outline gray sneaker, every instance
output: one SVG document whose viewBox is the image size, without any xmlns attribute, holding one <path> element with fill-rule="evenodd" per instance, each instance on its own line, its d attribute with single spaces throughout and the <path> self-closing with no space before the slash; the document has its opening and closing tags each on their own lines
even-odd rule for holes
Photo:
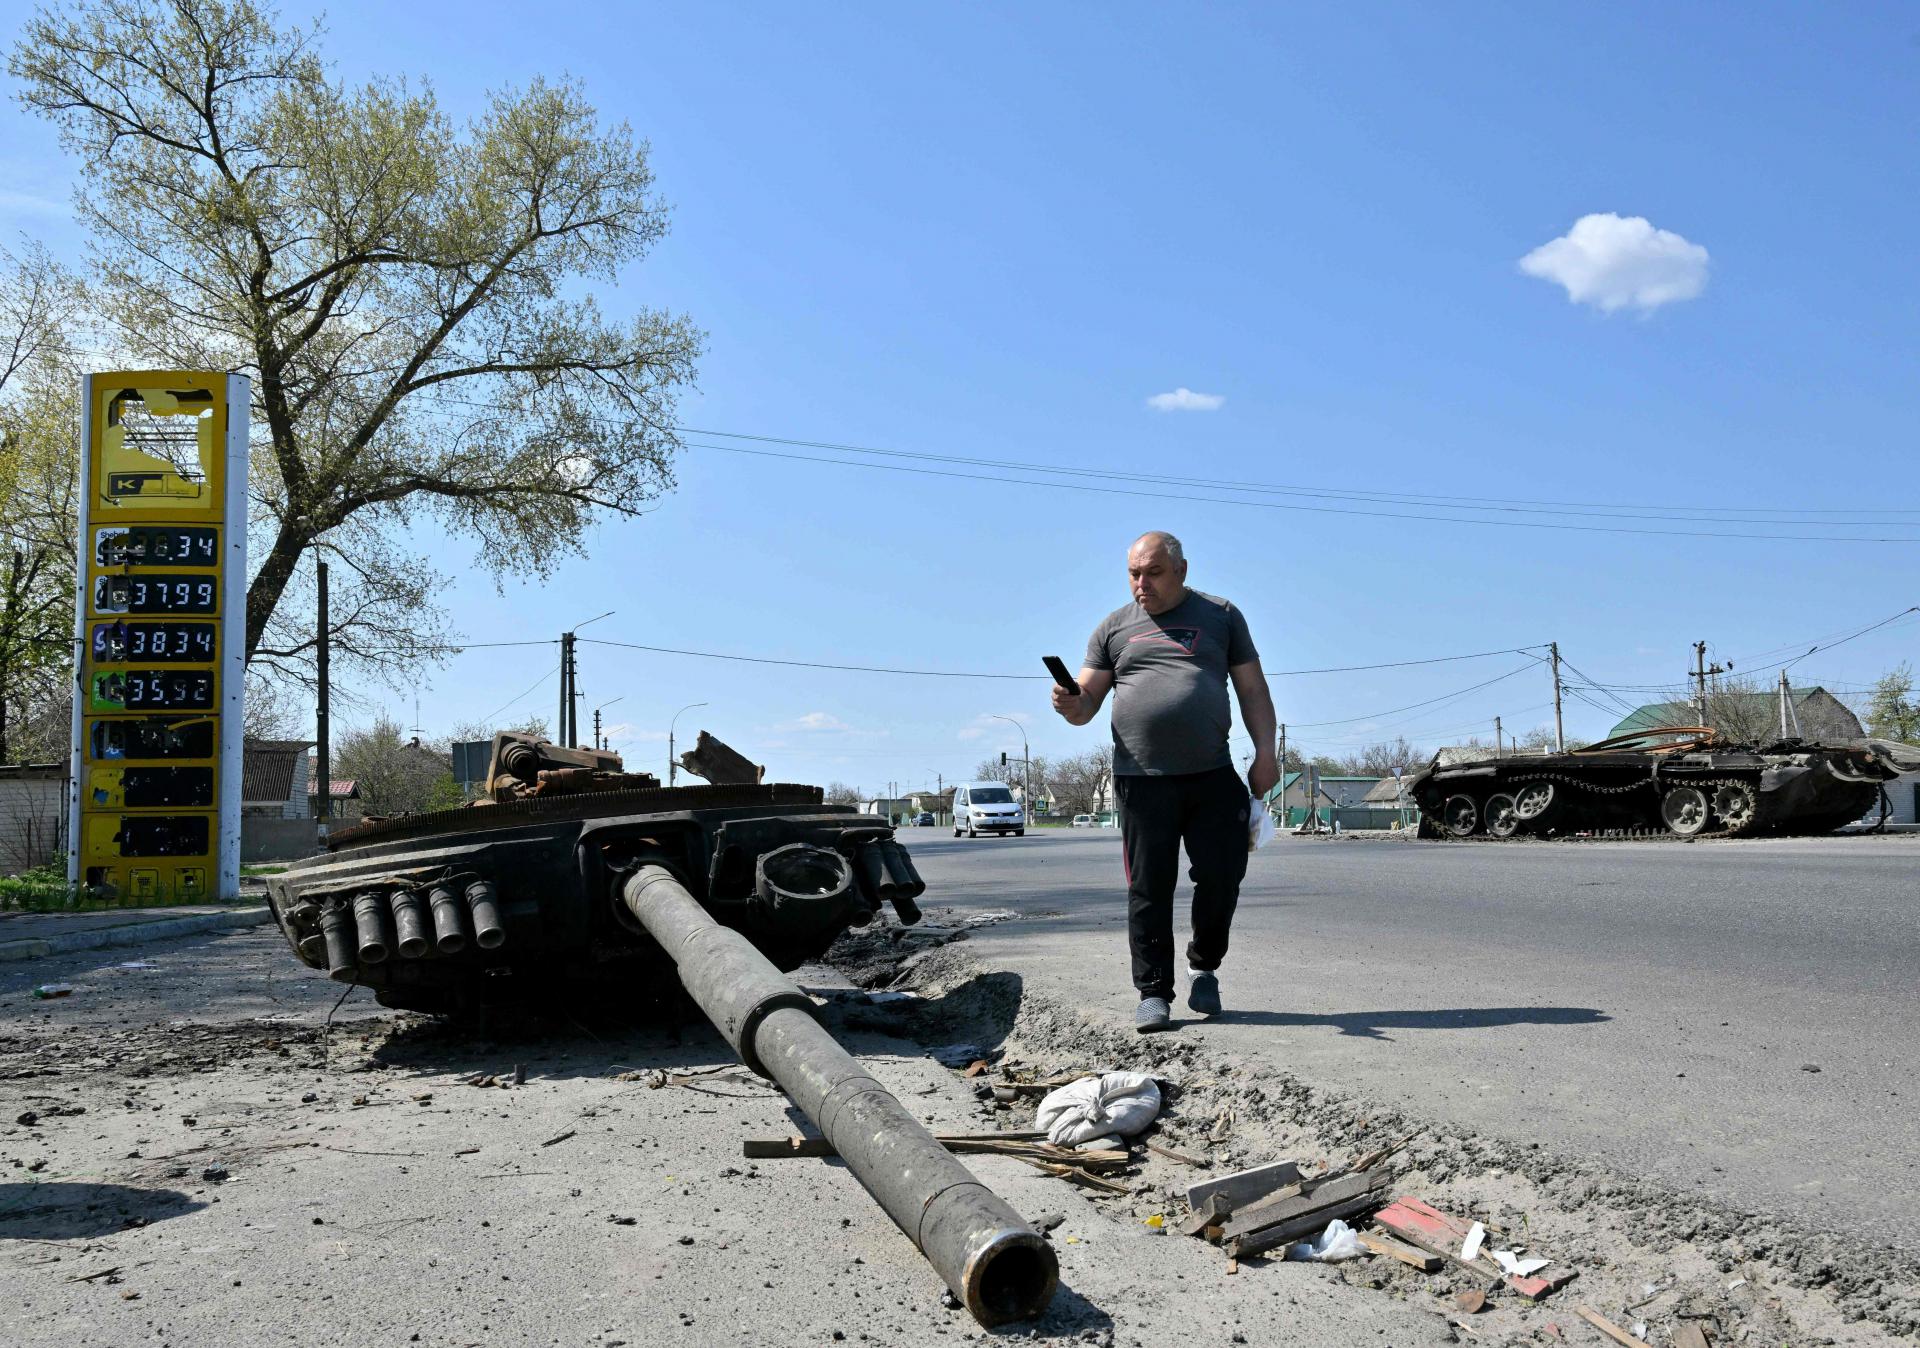
<svg viewBox="0 0 1920 1348">
<path fill-rule="evenodd" d="M 1172 1025 L 1168 1000 L 1157 997 L 1145 997 L 1140 1001 L 1135 1014 L 1135 1027 L 1138 1033 L 1146 1033 L 1168 1029 Z"/>
<path fill-rule="evenodd" d="M 1214 1016 L 1223 1012 L 1218 975 L 1212 971 L 1193 973 L 1187 1004 L 1194 1012 L 1207 1016 Z"/>
</svg>

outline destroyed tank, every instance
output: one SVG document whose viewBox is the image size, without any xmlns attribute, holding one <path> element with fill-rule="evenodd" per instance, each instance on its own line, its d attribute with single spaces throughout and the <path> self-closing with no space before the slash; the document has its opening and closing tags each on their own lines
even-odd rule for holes
<svg viewBox="0 0 1920 1348">
<path fill-rule="evenodd" d="M 1884 783 L 1920 765 L 1920 749 L 1890 741 L 1868 740 L 1835 746 L 1787 738 L 1764 744 L 1731 743 L 1707 726 L 1672 726 L 1637 732 L 1564 753 L 1442 751 L 1406 788 L 1421 810 L 1420 836 L 1462 838 L 1590 834 L 1615 836 L 1676 835 L 1684 837 L 1827 833 L 1885 807 Z"/>
<path fill-rule="evenodd" d="M 915 923 L 924 882 L 886 819 L 823 803 L 818 787 L 761 783 L 762 770 L 704 733 L 681 763 L 707 783 L 664 787 L 652 775 L 626 773 L 617 754 L 561 747 L 511 732 L 494 737 L 484 799 L 462 808 L 372 821 L 331 834 L 326 855 L 297 862 L 268 881 L 273 915 L 298 958 L 340 982 L 368 986 L 386 1006 L 438 1013 L 483 1007 L 514 994 L 574 1000 L 592 991 L 659 1003 L 685 990 L 751 1069 L 779 1083 L 983 1326 L 1029 1318 L 1045 1308 L 1057 1283 L 1057 1259 L 1043 1238 L 959 1163 L 818 1024 L 816 1003 L 784 975 L 890 906 L 901 924 Z"/>
</svg>

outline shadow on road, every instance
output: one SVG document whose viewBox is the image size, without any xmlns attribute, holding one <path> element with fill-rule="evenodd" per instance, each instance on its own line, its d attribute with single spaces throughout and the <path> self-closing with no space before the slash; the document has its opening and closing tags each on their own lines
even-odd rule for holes
<svg viewBox="0 0 1920 1348">
<path fill-rule="evenodd" d="M 1353 1012 L 1323 1014 L 1230 1010 L 1211 1018 L 1213 1023 L 1296 1027 L 1333 1026 L 1343 1035 L 1388 1040 L 1393 1037 L 1382 1032 L 1389 1029 L 1418 1030 L 1484 1029 L 1515 1025 L 1590 1025 L 1608 1021 L 1612 1017 L 1594 1008 L 1537 1006 Z"/>
<path fill-rule="evenodd" d="M 172 1189 L 146 1189 L 113 1184 L 48 1181 L 41 1183 L 0 1183 L 0 1239 L 59 1239 L 101 1236 L 196 1211 L 207 1205 Z"/>
</svg>

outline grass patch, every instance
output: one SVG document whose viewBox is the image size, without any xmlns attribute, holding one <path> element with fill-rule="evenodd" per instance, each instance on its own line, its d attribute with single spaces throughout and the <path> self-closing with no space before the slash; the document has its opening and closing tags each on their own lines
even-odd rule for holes
<svg viewBox="0 0 1920 1348">
<path fill-rule="evenodd" d="M 220 901 L 209 898 L 184 899 L 172 903 L 151 899 L 136 899 L 128 896 L 95 892 L 84 885 L 68 884 L 63 870 L 40 866 L 0 880 L 0 911 L 45 912 L 88 912 L 212 903 Z"/>
<path fill-rule="evenodd" d="M 288 866 L 283 864 L 270 864 L 266 865 L 244 865 L 240 867 L 239 874 L 244 877 L 261 877 L 282 874 L 288 870 Z"/>
</svg>

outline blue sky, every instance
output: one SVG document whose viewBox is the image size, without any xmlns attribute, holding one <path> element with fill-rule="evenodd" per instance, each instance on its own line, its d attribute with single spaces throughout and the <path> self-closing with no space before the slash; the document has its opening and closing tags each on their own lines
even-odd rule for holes
<svg viewBox="0 0 1920 1348">
<path fill-rule="evenodd" d="M 1827 512 L 1871 527 L 1773 529 L 1920 539 L 1914 460 L 1917 366 L 1920 16 L 1905 6 L 1461 7 L 542 5 L 535 23 L 521 6 L 333 5 L 327 46 L 343 75 L 426 74 L 455 111 L 534 73 L 576 75 L 602 109 L 647 136 L 674 232 L 602 302 L 684 310 L 711 336 L 688 426 L 949 455 L 1355 492 L 1580 503 L 1638 513 Z M 1558 642 L 1575 665 L 1604 684 L 1675 683 L 1701 637 L 1723 661 L 1852 631 L 1920 602 L 1920 545 L 1680 537 L 1473 525 L 1066 491 L 687 449 L 675 493 L 645 519 L 609 523 L 546 587 L 460 582 L 445 596 L 458 630 L 474 641 L 537 636 L 614 608 L 584 636 L 798 660 L 1026 674 L 1049 652 L 1077 662 L 1093 624 L 1124 598 L 1124 547 L 1142 529 L 1168 528 L 1186 539 L 1194 584 L 1243 606 L 1269 670 L 1317 669 Z M 1019 740 L 992 712 L 1026 719 L 1035 752 L 1074 753 L 1105 731 L 1068 729 L 1046 711 L 1044 681 L 922 679 L 728 663 L 582 645 L 581 685 L 635 762 L 664 765 L 666 723 L 676 708 L 769 764 L 771 777 L 915 787 Z M 1514 657 L 1275 680 L 1283 720 L 1308 752 L 1401 732 L 1426 743 L 1551 719 L 1544 666 L 1412 713 L 1377 716 L 1529 665 Z M 46 128 L 12 108 L 0 161 L 0 226 L 79 252 L 60 202 L 72 175 Z M 1588 303 L 1518 264 L 1590 215 L 1640 218 L 1678 238 L 1663 257 L 1608 258 Z M 542 676 L 550 653 L 475 651 L 421 676 L 421 716 L 430 732 L 490 712 Z M 1914 652 L 1912 618 L 1795 666 L 1794 677 L 1856 688 Z M 1635 267 L 1676 267 L 1683 298 L 1638 307 Z M 1768 533 L 1759 526 L 1588 518 L 1588 526 Z M 1183 387 L 1222 400 L 1214 410 L 1155 411 L 1146 400 Z M 414 721 L 411 687 L 360 690 L 366 701 Z M 1616 718 L 1574 700 L 1568 730 L 1597 736 Z M 1432 509 L 1269 496 L 1262 501 L 1426 514 Z M 505 714 L 554 711 L 551 680 Z"/>
</svg>

